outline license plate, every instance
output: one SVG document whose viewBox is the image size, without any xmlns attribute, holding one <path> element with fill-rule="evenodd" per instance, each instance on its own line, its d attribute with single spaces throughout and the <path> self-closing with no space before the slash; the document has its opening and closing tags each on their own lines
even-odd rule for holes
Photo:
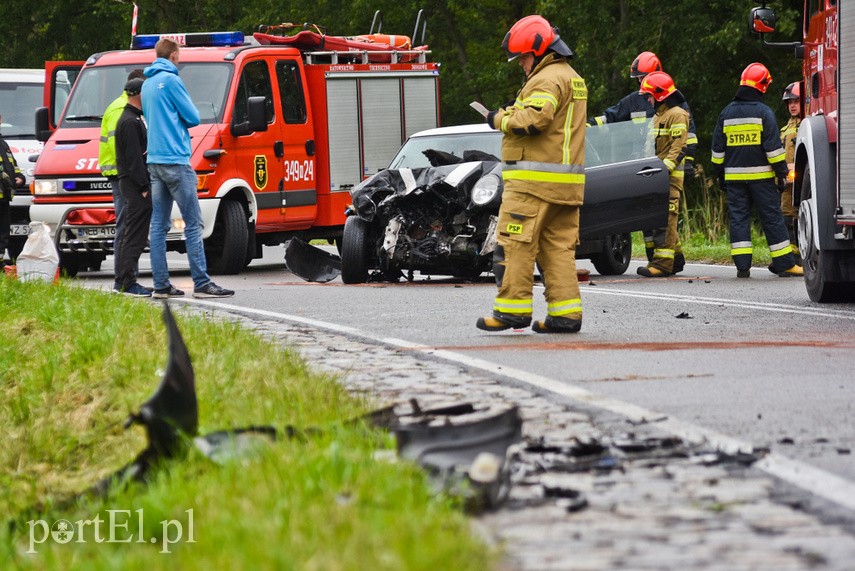
<svg viewBox="0 0 855 571">
<path fill-rule="evenodd" d="M 77 235 L 81 238 L 99 238 L 114 237 L 116 233 L 115 226 L 111 227 L 90 227 L 77 229 Z"/>
<path fill-rule="evenodd" d="M 12 224 L 10 230 L 10 236 L 27 236 L 29 231 L 29 225 L 21 224 Z"/>
</svg>

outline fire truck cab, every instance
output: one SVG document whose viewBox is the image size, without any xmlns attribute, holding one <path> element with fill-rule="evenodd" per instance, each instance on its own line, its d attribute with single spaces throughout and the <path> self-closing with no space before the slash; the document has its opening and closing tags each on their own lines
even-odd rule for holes
<svg viewBox="0 0 855 571">
<path fill-rule="evenodd" d="M 439 125 L 438 64 L 426 61 L 427 51 L 365 54 L 356 50 L 309 50 L 289 45 L 264 45 L 240 32 L 165 35 L 182 46 L 179 73 L 201 117 L 201 124 L 191 129 L 191 163 L 197 174 L 208 271 L 214 274 L 237 274 L 254 258 L 261 256 L 261 246 L 280 244 L 292 238 L 340 240 L 351 186 L 385 167 L 410 133 Z M 134 49 L 94 54 L 84 65 L 51 135 L 49 109 L 37 111 L 37 132 L 46 142 L 35 168 L 33 220 L 45 221 L 54 231 L 63 269 L 70 275 L 97 266 L 112 252 L 115 220 L 109 181 L 101 175 L 98 162 L 101 117 L 108 104 L 120 95 L 130 71 L 147 67 L 155 60 L 154 45 L 161 35 L 135 36 Z M 183 222 L 176 206 L 166 247 L 183 252 Z"/>
<path fill-rule="evenodd" d="M 774 31 L 777 20 L 774 10 L 764 4 L 751 10 L 748 23 L 752 32 L 759 34 L 765 45 L 790 49 L 803 61 L 803 77 L 800 90 L 803 115 L 796 142 L 796 147 L 793 197 L 799 213 L 799 246 L 803 260 L 805 284 L 810 299 L 818 302 L 855 301 L 855 4 L 834 0 L 805 0 L 801 42 L 765 42 L 763 36 Z"/>
</svg>

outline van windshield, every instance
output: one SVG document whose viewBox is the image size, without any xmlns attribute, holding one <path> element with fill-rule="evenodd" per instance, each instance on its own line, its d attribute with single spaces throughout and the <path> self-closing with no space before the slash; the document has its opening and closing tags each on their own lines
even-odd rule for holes
<svg viewBox="0 0 855 571">
<path fill-rule="evenodd" d="M 122 66 L 101 66 L 84 68 L 78 78 L 66 107 L 61 124 L 62 128 L 74 128 L 100 126 L 101 119 L 106 108 L 114 99 L 120 95 L 130 72 L 134 69 L 144 69 L 144 65 L 124 65 Z M 201 123 L 206 124 L 222 122 L 222 115 L 233 68 L 231 63 L 194 63 L 179 64 L 179 74 L 200 114 Z"/>
<path fill-rule="evenodd" d="M 7 139 L 35 139 L 35 110 L 41 104 L 43 97 L 43 85 L 38 83 L 0 83 L 0 115 L 2 115 L 2 125 L 0 125 L 0 134 Z"/>
</svg>

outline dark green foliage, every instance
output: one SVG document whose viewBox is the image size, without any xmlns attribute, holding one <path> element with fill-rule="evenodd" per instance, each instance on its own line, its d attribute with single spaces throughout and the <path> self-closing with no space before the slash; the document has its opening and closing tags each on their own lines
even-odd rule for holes
<svg viewBox="0 0 855 571">
<path fill-rule="evenodd" d="M 139 33 L 238 29 L 250 34 L 260 23 L 310 22 L 322 25 L 333 35 L 352 35 L 368 33 L 375 10 L 382 12 L 383 33 L 412 35 L 418 11 L 422 8 L 427 18 L 427 40 L 435 60 L 441 62 L 442 123 L 447 125 L 481 121 L 467 104 L 475 99 L 493 108 L 513 98 L 523 78 L 519 65 L 508 62 L 500 46 L 505 33 L 519 17 L 538 12 L 554 24 L 577 55 L 572 65 L 585 77 L 589 88 L 588 114 L 593 117 L 638 86 L 629 76 L 629 66 L 639 51 L 655 51 L 691 105 L 700 138 L 698 161 L 709 169 L 709 140 L 719 113 L 734 94 L 741 70 L 755 60 L 768 66 L 775 80 L 766 100 L 783 122 L 787 113 L 779 97 L 787 84 L 800 78 L 800 64 L 789 51 L 764 47 L 747 29 L 748 11 L 755 3 L 738 0 L 687 0 L 669 3 L 654 0 L 578 1 L 541 0 L 536 2 L 485 0 L 476 3 L 457 0 L 372 0 L 296 2 L 289 0 L 258 0 L 243 3 L 208 0 L 139 0 Z M 126 0 L 44 1 L 4 0 L 0 31 L 5 42 L 0 57 L 1 67 L 41 67 L 46 59 L 84 59 L 94 52 L 126 48 L 130 40 L 132 4 Z M 771 1 L 780 18 L 774 41 L 792 41 L 800 37 L 802 1 L 798 0 Z M 700 181 L 687 184 L 688 199 L 701 191 Z"/>
</svg>

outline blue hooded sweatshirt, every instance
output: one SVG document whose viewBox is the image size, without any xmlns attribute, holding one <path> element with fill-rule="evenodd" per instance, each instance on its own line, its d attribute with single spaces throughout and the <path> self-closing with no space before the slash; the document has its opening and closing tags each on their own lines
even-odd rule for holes
<svg viewBox="0 0 855 571">
<path fill-rule="evenodd" d="M 191 141 L 188 129 L 200 123 L 200 116 L 178 74 L 178 68 L 168 59 L 158 58 L 143 72 L 147 78 L 142 87 L 142 107 L 148 130 L 147 164 L 189 164 L 191 153 Z"/>
</svg>

